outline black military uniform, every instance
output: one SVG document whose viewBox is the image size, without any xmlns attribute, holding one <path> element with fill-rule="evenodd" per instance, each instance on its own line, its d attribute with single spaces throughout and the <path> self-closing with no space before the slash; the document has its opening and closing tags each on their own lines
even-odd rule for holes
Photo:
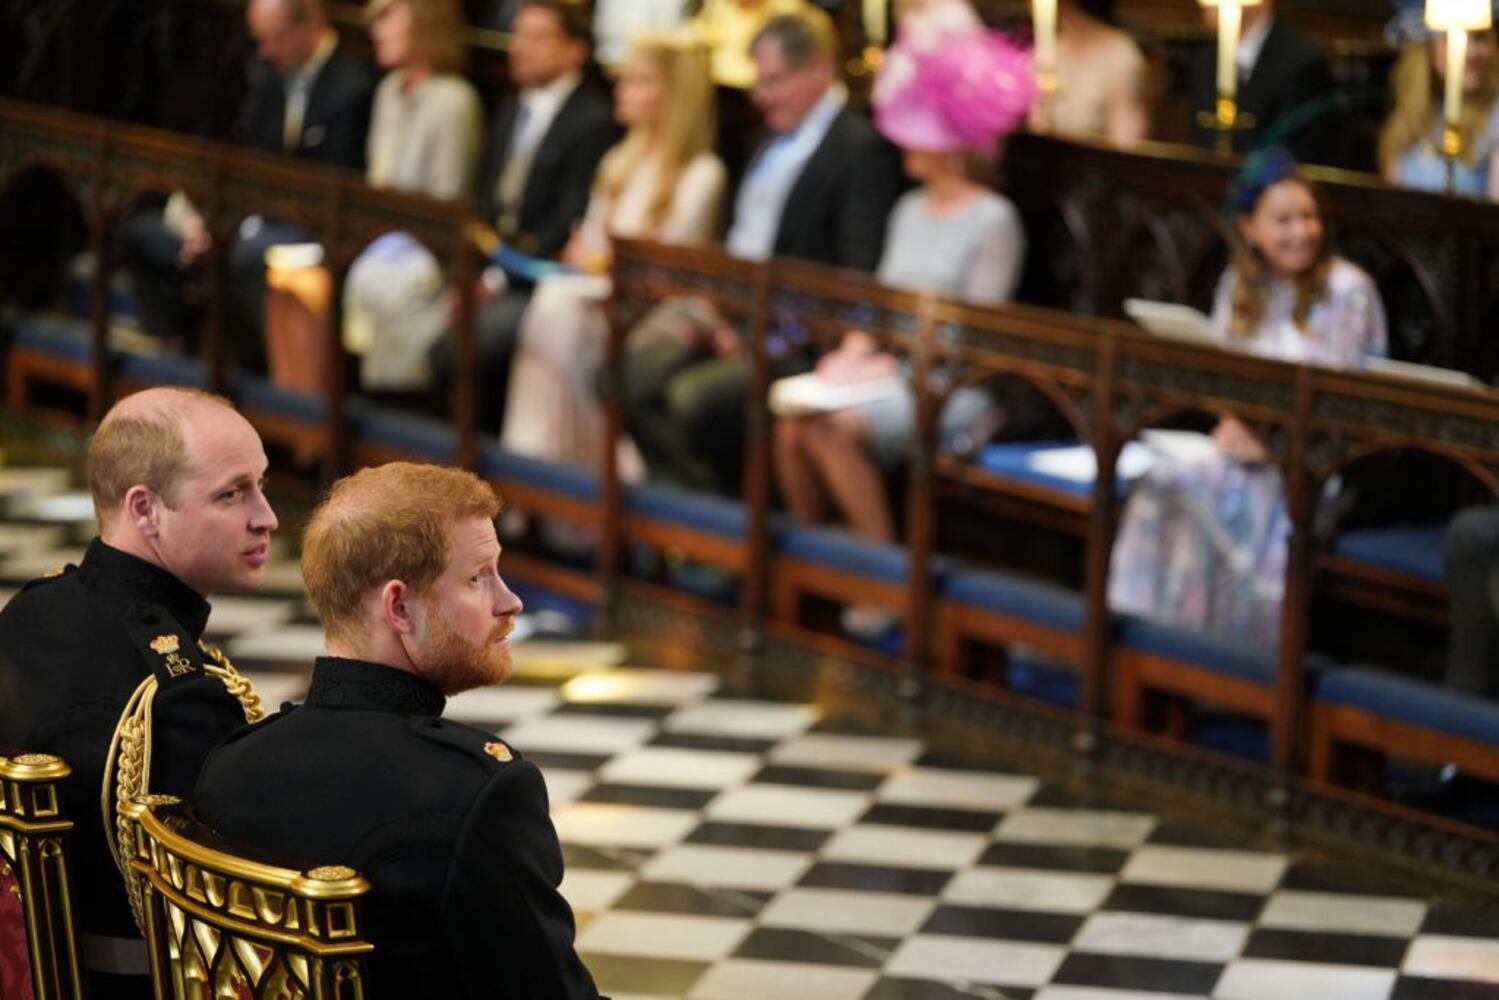
<svg viewBox="0 0 1499 1000">
<path fill-rule="evenodd" d="M 549 818 L 546 790 L 539 769 L 488 733 L 440 718 L 446 698 L 416 675 L 374 663 L 326 657 L 317 660 L 307 701 L 235 734 L 208 757 L 193 800 L 200 819 L 236 843 L 314 863 L 352 865 L 373 887 L 361 905 L 367 936 L 374 946 L 366 995 L 371 998 L 595 998 L 598 990 L 573 948 L 574 922 L 570 908 L 557 891 L 563 872 L 560 844 Z"/>
<path fill-rule="evenodd" d="M 99 796 L 110 742 L 123 709 L 139 684 L 155 671 L 161 684 L 153 706 L 152 791 L 183 796 L 190 793 L 207 752 L 244 721 L 242 708 L 217 679 L 203 675 L 203 654 L 197 647 L 211 610 L 204 598 L 169 572 L 94 539 L 80 565 L 29 583 L 0 613 L 0 654 L 13 678 L 17 704 L 10 706 L 8 728 L 20 735 L 20 748 L 62 756 L 73 772 L 62 788 L 67 817 L 75 822 L 72 843 L 84 958 L 96 997 L 150 996 L 146 954 L 124 893 L 123 882 L 104 838 Z"/>
</svg>

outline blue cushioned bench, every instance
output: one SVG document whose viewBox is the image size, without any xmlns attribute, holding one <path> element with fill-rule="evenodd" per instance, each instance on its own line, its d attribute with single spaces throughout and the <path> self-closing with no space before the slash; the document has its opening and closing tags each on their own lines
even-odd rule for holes
<svg viewBox="0 0 1499 1000">
<path fill-rule="evenodd" d="M 688 559 L 734 573 L 743 573 L 746 562 L 745 540 L 748 533 L 747 510 L 740 501 L 653 483 L 630 486 L 625 490 L 624 501 L 625 533 L 628 538 L 657 550 L 677 552 Z"/>
<path fill-rule="evenodd" d="M 783 622 L 796 623 L 804 596 L 815 595 L 846 604 L 862 604 L 899 614 L 905 610 L 909 559 L 905 546 L 873 542 L 836 528 L 809 526 L 787 520 L 777 522 L 774 533 L 776 545 L 773 603 L 774 615 Z M 939 580 L 946 564 L 940 559 L 933 561 L 932 576 Z"/>
<path fill-rule="evenodd" d="M 1083 658 L 1084 599 L 1081 594 L 1061 586 L 987 568 L 954 567 L 940 577 L 937 584 L 936 639 L 936 665 L 941 672 L 965 673 L 969 646 L 977 641 L 1002 647 L 1023 646 L 1047 658 L 1076 666 Z"/>
<path fill-rule="evenodd" d="M 1156 692 L 1209 703 L 1258 719 L 1268 720 L 1274 715 L 1277 649 L 1229 641 L 1194 631 L 1125 615 L 1122 620 L 1112 665 L 1114 720 L 1137 730 L 1147 725 L 1147 696 Z M 1310 653 L 1304 662 L 1308 677 L 1315 677 L 1327 668 L 1328 660 Z"/>
<path fill-rule="evenodd" d="M 1333 780 L 1339 746 L 1355 746 L 1385 752 L 1397 747 L 1397 756 L 1439 764 L 1454 763 L 1465 772 L 1490 781 L 1499 781 L 1499 703 L 1447 688 L 1371 668 L 1352 666 L 1324 670 L 1314 678 L 1309 770 L 1315 780 Z"/>
<path fill-rule="evenodd" d="M 40 382 L 58 385 L 86 394 L 92 384 L 90 327 L 85 321 L 58 315 L 31 315 L 17 320 L 14 340 L 7 361 L 7 399 L 11 406 L 25 406 L 32 382 Z"/>
<path fill-rule="evenodd" d="M 1338 555 L 1364 564 L 1430 581 L 1441 582 L 1444 578 L 1443 558 L 1446 522 L 1393 526 L 1349 531 L 1340 536 L 1334 544 L 1334 552 Z"/>
</svg>

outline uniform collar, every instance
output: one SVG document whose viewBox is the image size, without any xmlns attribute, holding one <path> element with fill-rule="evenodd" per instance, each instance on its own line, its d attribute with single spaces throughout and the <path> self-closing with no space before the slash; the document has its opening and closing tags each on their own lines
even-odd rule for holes
<svg viewBox="0 0 1499 1000">
<path fill-rule="evenodd" d="M 384 711 L 403 716 L 441 716 L 446 702 L 445 696 L 425 680 L 404 670 L 368 661 L 325 656 L 316 659 L 306 705 L 313 707 Z"/>
<path fill-rule="evenodd" d="M 78 573 L 83 582 L 97 589 L 163 607 L 196 642 L 204 632 L 211 609 L 205 598 L 167 570 L 138 557 L 115 548 L 96 538 L 91 541 L 79 566 Z"/>
</svg>

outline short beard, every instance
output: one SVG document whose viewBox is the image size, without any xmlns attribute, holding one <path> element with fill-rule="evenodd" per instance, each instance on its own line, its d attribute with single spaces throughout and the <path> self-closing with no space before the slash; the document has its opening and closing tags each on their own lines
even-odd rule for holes
<svg viewBox="0 0 1499 1000">
<path fill-rule="evenodd" d="M 475 643 L 454 629 L 441 609 L 431 603 L 426 606 L 427 630 L 413 660 L 419 675 L 448 697 L 472 689 L 501 683 L 509 677 L 512 667 L 509 647 L 496 647 L 494 642 L 512 629 L 510 619 L 505 619 L 487 636 L 482 644 Z"/>
</svg>

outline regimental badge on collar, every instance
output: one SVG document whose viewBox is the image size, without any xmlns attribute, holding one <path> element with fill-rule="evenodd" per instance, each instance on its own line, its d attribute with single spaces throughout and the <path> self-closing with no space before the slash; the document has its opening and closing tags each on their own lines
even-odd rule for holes
<svg viewBox="0 0 1499 1000">
<path fill-rule="evenodd" d="M 504 742 L 496 741 L 485 743 L 483 748 L 484 752 L 498 761 L 502 763 L 510 763 L 514 758 L 512 751 Z"/>
<path fill-rule="evenodd" d="M 180 638 L 174 634 L 166 634 L 158 636 L 149 643 L 150 648 L 159 655 L 165 657 L 167 669 L 171 677 L 179 677 L 191 672 L 195 669 L 194 665 L 191 660 L 180 654 Z"/>
</svg>

